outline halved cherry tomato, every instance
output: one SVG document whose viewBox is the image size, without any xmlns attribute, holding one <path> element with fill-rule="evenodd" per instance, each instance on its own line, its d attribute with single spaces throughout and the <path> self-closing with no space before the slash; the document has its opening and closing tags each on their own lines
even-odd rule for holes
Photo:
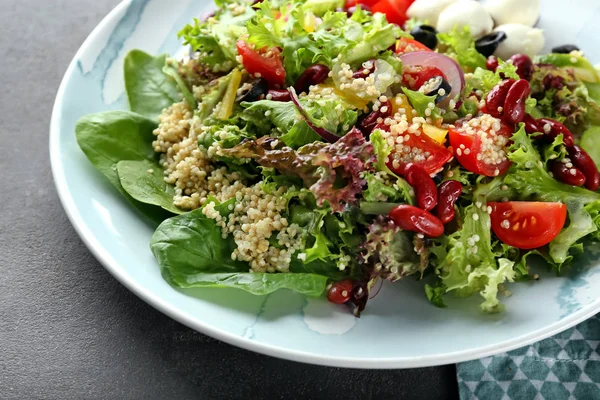
<svg viewBox="0 0 600 400">
<path fill-rule="evenodd" d="M 449 128 L 449 137 L 450 143 L 454 149 L 454 153 L 457 160 L 464 168 L 474 173 L 491 177 L 501 175 L 507 171 L 511 164 L 506 155 L 505 150 L 513 133 L 513 129 L 508 125 L 504 123 L 500 123 L 500 129 L 492 136 L 490 129 L 483 131 L 480 126 L 474 129 L 476 133 L 470 134 L 463 125 L 469 122 L 468 121 L 455 124 L 455 128 Z M 503 156 L 504 160 L 497 160 L 498 156 Z M 484 137 L 479 136 L 484 131 Z"/>
<path fill-rule="evenodd" d="M 421 131 L 420 135 L 406 133 L 403 135 L 404 139 L 402 145 L 403 149 L 410 149 L 412 154 L 413 149 L 418 149 L 417 153 L 430 153 L 425 159 L 419 159 L 413 158 L 396 163 L 394 163 L 394 152 L 392 152 L 390 159 L 386 166 L 399 175 L 403 175 L 407 163 L 413 163 L 420 166 L 429 174 L 437 173 L 443 166 L 453 158 L 452 150 L 437 142 Z M 379 124 L 375 129 L 389 130 L 389 127 L 383 124 Z"/>
<path fill-rule="evenodd" d="M 379 0 L 347 0 L 345 3 L 345 8 L 348 9 L 357 5 L 358 4 L 365 5 L 369 7 L 371 7 L 375 5 Z"/>
<path fill-rule="evenodd" d="M 567 215 L 567 208 L 563 203 L 547 202 L 491 202 L 487 204 L 493 208 L 490 216 L 492 230 L 501 241 L 511 246 L 523 249 L 534 249 L 545 245 L 552 241 L 561 231 L 565 223 Z"/>
<path fill-rule="evenodd" d="M 397 40 L 395 50 L 396 54 L 401 54 L 409 52 L 422 51 L 427 51 L 432 52 L 432 50 L 423 44 L 414 39 L 406 38 L 402 38 Z"/>
<path fill-rule="evenodd" d="M 286 74 L 282 62 L 279 49 L 273 48 L 263 54 L 260 53 L 251 48 L 244 40 L 238 40 L 236 44 L 239 55 L 242 57 L 242 62 L 246 70 L 251 74 L 258 74 L 272 84 L 284 85 Z M 266 54 L 268 53 L 272 53 L 268 56 Z"/>
<path fill-rule="evenodd" d="M 413 90 L 417 90 L 432 78 L 440 77 L 447 79 L 443 73 L 439 68 L 431 66 L 405 66 L 403 69 L 403 74 L 402 76 L 403 82 L 409 89 Z"/>
<path fill-rule="evenodd" d="M 402 25 L 408 20 L 407 11 L 410 6 L 415 0 L 381 0 L 371 7 L 373 13 L 379 12 L 385 14 L 386 18 L 389 23 L 393 23 L 398 25 Z"/>
</svg>

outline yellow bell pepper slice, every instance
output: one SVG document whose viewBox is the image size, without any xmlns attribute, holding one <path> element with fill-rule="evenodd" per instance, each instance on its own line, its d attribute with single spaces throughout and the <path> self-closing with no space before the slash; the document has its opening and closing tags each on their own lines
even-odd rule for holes
<svg viewBox="0 0 600 400">
<path fill-rule="evenodd" d="M 446 135 L 448 134 L 448 130 L 436 127 L 432 125 L 428 124 L 423 124 L 422 127 L 423 132 L 428 136 L 434 140 L 439 143 L 444 144 L 446 140 Z"/>
<path fill-rule="evenodd" d="M 412 122 L 413 116 L 413 109 L 406 95 L 402 94 L 398 94 L 391 100 L 392 106 L 393 114 L 395 114 L 401 109 L 403 109 L 407 117 L 408 122 Z"/>
<path fill-rule="evenodd" d="M 239 88 L 241 83 L 242 75 L 241 71 L 237 69 L 234 69 L 231 74 L 231 78 L 229 82 L 224 96 L 219 107 L 219 108 L 215 114 L 215 117 L 220 120 L 226 120 L 230 118 L 233 112 L 236 96 L 237 98 L 237 91 Z"/>
</svg>

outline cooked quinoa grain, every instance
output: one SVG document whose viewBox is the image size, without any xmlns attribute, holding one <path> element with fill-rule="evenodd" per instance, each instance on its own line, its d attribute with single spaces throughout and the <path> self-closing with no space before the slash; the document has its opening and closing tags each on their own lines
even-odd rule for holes
<svg viewBox="0 0 600 400">
<path fill-rule="evenodd" d="M 226 167 L 217 168 L 211 164 L 211 158 L 217 154 L 220 148 L 215 144 L 206 149 L 198 144 L 198 140 L 204 133 L 204 127 L 199 119 L 195 116 L 184 101 L 165 109 L 159 118 L 159 126 L 154 132 L 156 139 L 153 143 L 154 151 L 161 153 L 161 164 L 165 170 L 165 181 L 175 186 L 174 204 L 185 210 L 193 210 L 204 206 L 202 213 L 213 220 L 221 227 L 223 239 L 232 235 L 237 247 L 231 255 L 232 259 L 249 262 L 251 271 L 258 272 L 287 272 L 293 255 L 303 244 L 298 225 L 289 223 L 282 215 L 287 206 L 287 200 L 283 195 L 288 188 L 282 187 L 270 195 L 262 190 L 262 182 L 249 187 L 243 183 L 242 176 L 236 172 L 229 172 Z M 216 211 L 214 202 L 208 202 L 211 197 L 221 202 L 237 198 L 229 216 L 223 217 Z M 275 234 L 275 246 L 268 240 Z"/>
</svg>

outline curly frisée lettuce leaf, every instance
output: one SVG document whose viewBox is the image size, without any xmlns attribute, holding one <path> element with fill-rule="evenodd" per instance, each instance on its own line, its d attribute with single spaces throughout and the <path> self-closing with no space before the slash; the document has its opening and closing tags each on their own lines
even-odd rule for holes
<svg viewBox="0 0 600 400">
<path fill-rule="evenodd" d="M 210 66 L 216 71 L 230 71 L 237 63 L 235 58 L 237 54 L 236 45 L 236 40 L 247 32 L 246 23 L 254 16 L 255 12 L 250 3 L 242 1 L 232 1 L 218 9 L 213 17 L 208 18 L 205 22 L 194 18 L 194 23 L 186 25 L 177 35 L 183 39 L 184 45 L 190 45 L 193 50 L 201 53 L 202 62 Z"/>
<path fill-rule="evenodd" d="M 586 82 L 596 83 L 600 82 L 600 73 L 586 58 L 581 55 L 575 53 L 567 54 L 550 53 L 550 54 L 541 55 L 534 58 L 534 62 L 541 64 L 549 64 L 561 68 L 572 68 L 577 78 Z"/>
<path fill-rule="evenodd" d="M 381 93 L 385 93 L 389 87 L 396 83 L 395 79 L 396 73 L 396 67 L 383 59 L 377 59 L 375 62 L 375 69 L 372 75 L 374 79 L 372 86 L 375 90 L 362 90 L 351 93 L 356 97 L 366 100 L 375 100 Z M 339 74 L 343 72 L 344 61 L 338 60 L 333 65 L 332 71 L 334 83 L 339 90 L 344 91 L 343 86 L 344 82 Z"/>
<path fill-rule="evenodd" d="M 299 114 L 293 102 L 280 102 L 269 100 L 261 100 L 250 103 L 241 103 L 246 108 L 243 112 L 242 118 L 260 127 L 264 131 L 276 128 L 274 132 L 286 145 L 295 149 L 307 144 L 322 140 L 320 136 L 315 133 L 304 120 L 298 118 Z M 311 123 L 342 136 L 356 123 L 358 112 L 344 108 L 337 100 L 312 100 L 300 99 L 302 106 L 311 118 Z M 272 123 L 271 127 L 267 122 Z"/>
<path fill-rule="evenodd" d="M 520 200 L 535 200 L 551 202 L 562 202 L 567 206 L 569 223 L 549 245 L 549 256 L 559 266 L 571 260 L 570 250 L 579 247 L 578 241 L 590 234 L 597 236 L 600 220 L 598 216 L 600 209 L 600 195 L 585 189 L 564 184 L 554 179 L 545 169 L 539 153 L 535 148 L 530 138 L 522 126 L 512 138 L 513 144 L 510 149 L 509 158 L 514 164 L 504 178 L 504 183 L 513 189 Z"/>
<path fill-rule="evenodd" d="M 387 23 L 383 14 L 370 15 L 360 11 L 350 18 L 345 12 L 335 12 L 337 5 L 341 4 L 341 0 L 319 1 L 310 0 L 304 3 L 287 1 L 276 6 L 272 2 L 264 1 L 257 6 L 256 14 L 248 24 L 248 41 L 258 48 L 269 48 L 278 47 L 282 49 L 283 62 L 288 83 L 293 83 L 304 70 L 312 64 L 319 63 L 332 66 L 333 60 L 339 57 L 344 62 L 352 64 L 367 60 L 388 49 L 402 33 L 399 27 Z"/>
<path fill-rule="evenodd" d="M 230 149 L 222 149 L 220 155 L 241 158 L 251 158 L 263 167 L 276 168 L 281 174 L 300 177 L 314 195 L 317 201 L 317 205 L 323 206 L 326 201 L 334 212 L 342 212 L 346 204 L 355 204 L 366 182 L 360 175 L 371 165 L 373 154 L 373 148 L 370 142 L 366 142 L 360 131 L 354 129 L 335 143 L 327 144 L 320 142 L 316 142 L 303 146 L 296 150 L 284 145 L 282 141 L 271 137 L 265 136 L 255 140 L 245 141 Z"/>
<path fill-rule="evenodd" d="M 469 26 L 464 26 L 462 29 L 457 27 L 449 33 L 440 33 L 437 35 L 440 45 L 443 50 L 442 53 L 456 60 L 461 67 L 467 71 L 473 71 L 477 68 L 485 68 L 486 64 L 486 58 L 475 49 L 475 42 L 471 34 Z"/>
<path fill-rule="evenodd" d="M 371 278 L 372 279 L 379 277 L 387 280 L 393 282 L 398 280 L 405 276 L 413 274 L 422 270 L 421 265 L 421 259 L 414 249 L 415 245 L 408 233 L 401 231 L 388 217 L 378 216 L 373 223 L 369 225 L 366 240 L 363 246 L 363 257 L 364 263 L 372 266 L 374 271 Z"/>
<path fill-rule="evenodd" d="M 460 296 L 469 296 L 478 292 L 485 299 L 481 306 L 482 310 L 486 312 L 497 312 L 503 309 L 497 297 L 499 285 L 507 281 L 510 282 L 514 281 L 515 275 L 513 268 L 514 262 L 504 258 L 497 259 L 492 251 L 490 223 L 490 218 L 485 206 L 485 196 L 478 194 L 475 198 L 477 203 L 484 205 L 478 208 L 476 204 L 468 206 L 461 211 L 462 228 L 449 236 L 439 239 L 439 244 L 431 248 L 431 253 L 435 258 L 437 272 L 447 292 L 453 292 Z"/>
<path fill-rule="evenodd" d="M 465 95 L 469 95 L 473 91 L 478 89 L 484 91 L 484 96 L 503 80 L 508 78 L 517 80 L 520 79 L 516 72 L 517 70 L 514 64 L 500 60 L 499 61 L 499 65 L 495 72 L 489 70 L 485 68 L 477 67 L 473 73 L 465 74 L 465 79 L 466 83 L 463 92 Z"/>
<path fill-rule="evenodd" d="M 224 287 L 241 289 L 256 295 L 264 295 L 280 289 L 289 289 L 310 296 L 320 296 L 326 288 L 328 277 L 311 273 L 250 273 L 247 263 L 232 260 L 231 255 L 236 246 L 231 236 L 226 239 L 221 238 L 221 230 L 214 221 L 203 214 L 201 208 L 194 211 L 166 220 L 158 227 L 151 240 L 150 247 L 159 264 L 163 278 L 173 286 L 181 288 L 208 287 Z"/>
</svg>

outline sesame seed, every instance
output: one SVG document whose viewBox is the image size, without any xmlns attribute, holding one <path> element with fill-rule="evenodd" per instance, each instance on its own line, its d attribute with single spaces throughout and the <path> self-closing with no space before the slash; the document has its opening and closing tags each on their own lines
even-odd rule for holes
<svg viewBox="0 0 600 400">
<path fill-rule="evenodd" d="M 479 220 L 479 215 L 475 213 L 474 215 L 473 213 L 473 218 L 475 221 Z"/>
<path fill-rule="evenodd" d="M 502 221 L 500 225 L 501 225 L 501 227 L 505 229 L 509 229 L 510 227 L 510 222 L 506 219 Z"/>
</svg>

